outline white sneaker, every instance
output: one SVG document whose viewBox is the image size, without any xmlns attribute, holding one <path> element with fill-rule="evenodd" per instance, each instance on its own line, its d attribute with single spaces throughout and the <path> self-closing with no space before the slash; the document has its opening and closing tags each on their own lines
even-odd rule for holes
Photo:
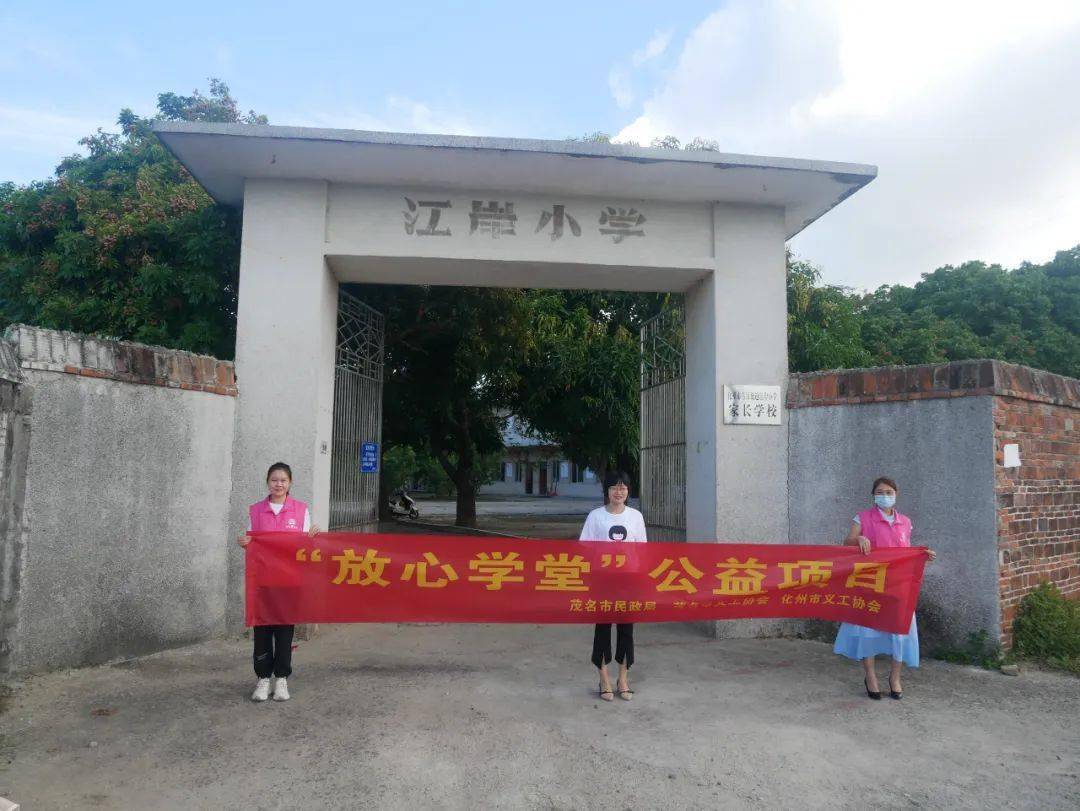
<svg viewBox="0 0 1080 811">
<path fill-rule="evenodd" d="M 287 680 L 285 677 L 280 677 L 276 679 L 273 694 L 273 700 L 278 701 L 286 701 L 290 699 L 290 696 L 288 691 Z"/>
<path fill-rule="evenodd" d="M 265 701 L 269 698 L 270 682 L 269 678 L 259 678 L 255 689 L 251 696 L 251 701 L 261 702 Z"/>
</svg>

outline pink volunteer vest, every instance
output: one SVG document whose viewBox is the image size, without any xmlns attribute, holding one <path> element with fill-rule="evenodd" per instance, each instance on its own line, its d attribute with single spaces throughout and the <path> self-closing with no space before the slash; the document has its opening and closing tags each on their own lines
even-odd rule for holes
<svg viewBox="0 0 1080 811">
<path fill-rule="evenodd" d="M 304 502 L 288 497 L 279 513 L 275 515 L 270 505 L 268 498 L 249 506 L 249 514 L 252 531 L 259 531 L 302 532 L 307 506 Z"/>
<path fill-rule="evenodd" d="M 871 541 L 872 549 L 892 547 L 909 547 L 910 543 L 912 526 L 909 518 L 894 510 L 895 520 L 891 526 L 876 507 L 859 513 L 861 534 Z"/>
</svg>

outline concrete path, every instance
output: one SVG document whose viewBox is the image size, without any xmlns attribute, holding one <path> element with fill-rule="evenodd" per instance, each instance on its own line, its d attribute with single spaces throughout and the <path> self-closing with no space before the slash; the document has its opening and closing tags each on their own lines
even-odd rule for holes
<svg viewBox="0 0 1080 811">
<path fill-rule="evenodd" d="M 90 808 L 745 808 L 1080 808 L 1080 679 L 1057 674 L 1027 673 L 1018 678 L 931 661 L 907 677 L 904 701 L 865 699 L 857 666 L 833 656 L 825 643 L 790 640 L 711 640 L 679 625 L 639 625 L 634 702 L 600 703 L 587 657 L 592 628 L 578 626 L 360 625 L 329 627 L 298 649 L 290 703 L 251 704 L 250 643 L 239 639 L 202 644 L 125 663 L 33 678 L 17 688 L 0 720 L 3 736 L 0 794 L 31 809 Z"/>
<path fill-rule="evenodd" d="M 569 496 L 541 497 L 480 496 L 477 501 L 477 517 L 490 516 L 524 516 L 569 515 L 581 516 L 582 520 L 587 513 L 600 504 L 600 500 Z M 456 511 L 455 500 L 431 499 L 419 499 L 418 504 L 422 520 L 429 518 L 453 518 Z"/>
</svg>

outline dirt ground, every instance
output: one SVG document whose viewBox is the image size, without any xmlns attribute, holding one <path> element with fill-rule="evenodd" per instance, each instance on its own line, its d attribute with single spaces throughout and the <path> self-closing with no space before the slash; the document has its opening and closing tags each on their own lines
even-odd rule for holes
<svg viewBox="0 0 1080 811">
<path fill-rule="evenodd" d="M 1080 678 L 1030 671 L 1018 677 L 931 661 L 906 676 L 904 700 L 869 701 L 863 693 L 858 666 L 833 655 L 827 644 L 800 640 L 713 640 L 681 625 L 638 625 L 638 661 L 631 674 L 637 694 L 633 702 L 599 702 L 588 657 L 591 629 L 582 626 L 386 625 L 326 626 L 296 651 L 291 702 L 253 704 L 249 641 L 239 638 L 206 643 L 113 665 L 46 675 L 17 684 L 0 719 L 0 795 L 22 803 L 24 809 L 101 808 L 616 808 L 1079 808 L 1080 793 Z"/>
</svg>

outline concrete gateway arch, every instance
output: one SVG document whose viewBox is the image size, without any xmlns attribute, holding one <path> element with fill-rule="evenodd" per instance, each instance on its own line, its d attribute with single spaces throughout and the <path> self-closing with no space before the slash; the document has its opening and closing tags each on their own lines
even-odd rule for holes
<svg viewBox="0 0 1080 811">
<path fill-rule="evenodd" d="M 782 407 L 787 379 L 785 242 L 877 176 L 874 166 L 705 152 L 683 152 L 594 143 L 402 134 L 253 125 L 162 122 L 155 127 L 158 136 L 218 202 L 244 207 L 236 354 L 239 389 L 232 467 L 253 476 L 233 476 L 232 524 L 242 527 L 245 505 L 263 495 L 256 477 L 271 461 L 285 457 L 313 495 L 313 517 L 325 527 L 329 510 L 338 284 L 352 282 L 684 292 L 685 296 L 686 365 L 685 394 L 687 539 L 779 542 L 787 540 L 788 430 Z M 726 421 L 722 387 L 736 384 L 775 387 L 781 412 L 771 425 Z M 236 552 L 230 572 L 230 619 L 239 619 L 242 605 L 242 561 Z"/>
</svg>

